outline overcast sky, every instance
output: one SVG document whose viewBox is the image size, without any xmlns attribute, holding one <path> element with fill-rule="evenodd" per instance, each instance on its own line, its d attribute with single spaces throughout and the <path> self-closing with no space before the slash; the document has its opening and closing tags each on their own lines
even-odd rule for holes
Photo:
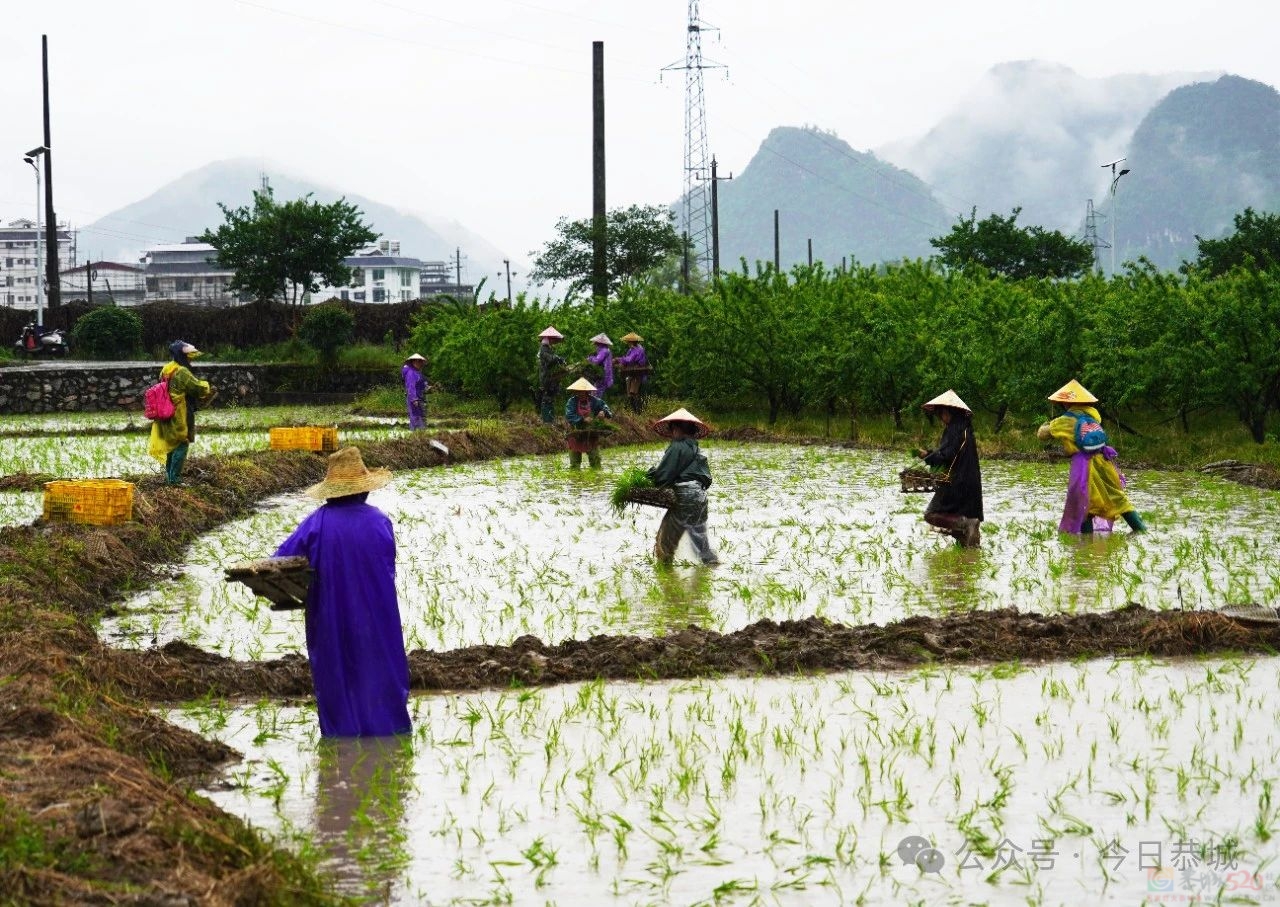
<svg viewBox="0 0 1280 907">
<path fill-rule="evenodd" d="M 418 213 L 459 221 L 520 260 L 542 245 L 559 217 L 590 214 L 590 42 L 605 41 L 609 205 L 672 202 L 682 190 L 684 73 L 659 71 L 684 59 L 688 2 L 673 0 L 482 0 L 450 3 L 403 0 L 206 0 L 200 3 L 147 0 L 15 0 L 4 5 L 0 134 L 0 220 L 32 215 L 35 185 L 21 153 L 41 143 L 40 35 L 49 34 L 58 217 L 82 225 L 149 194 L 169 180 L 219 158 L 242 157 Z M 1013 0 L 854 2 L 848 0 L 702 0 L 701 17 L 720 31 L 706 37 L 704 55 L 728 67 L 705 73 L 710 146 L 725 172 L 741 170 L 772 126 L 818 124 L 862 151 L 928 130 L 993 64 L 1025 58 L 1063 63 L 1088 76 L 1179 70 L 1222 70 L 1280 85 L 1280 4 L 1270 0 L 1132 0 L 1128 2 Z M 165 232 L 162 225 L 136 225 L 140 246 Z M 84 236 L 81 256 L 95 244 Z"/>
</svg>

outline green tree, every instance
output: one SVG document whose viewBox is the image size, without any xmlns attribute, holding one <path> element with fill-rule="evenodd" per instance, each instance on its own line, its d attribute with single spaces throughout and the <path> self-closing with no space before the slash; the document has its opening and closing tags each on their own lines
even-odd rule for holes
<svg viewBox="0 0 1280 907">
<path fill-rule="evenodd" d="M 77 320 L 72 330 L 72 339 L 76 350 L 92 358 L 103 359 L 126 359 L 135 354 L 142 346 L 143 326 L 141 317 L 133 310 L 105 306 L 93 309 Z"/>
<path fill-rule="evenodd" d="M 930 240 L 931 245 L 940 251 L 939 259 L 948 267 L 956 269 L 977 265 L 992 273 L 1018 280 L 1030 278 L 1076 278 L 1089 270 L 1093 263 L 1093 250 L 1088 244 L 1071 238 L 1055 230 L 1046 230 L 1039 226 L 1021 227 L 1016 224 L 1021 208 L 1015 207 L 1007 218 L 994 213 L 981 221 L 976 220 L 976 206 L 968 218 L 960 217 L 950 233 Z"/>
<path fill-rule="evenodd" d="M 322 362 L 331 364 L 336 361 L 338 350 L 351 342 L 355 325 L 355 318 L 351 313 L 337 305 L 320 305 L 310 309 L 302 320 L 297 333 L 298 338 L 319 352 Z"/>
<path fill-rule="evenodd" d="M 326 205 L 313 201 L 310 195 L 281 204 L 276 201 L 271 190 L 255 191 L 253 205 L 234 209 L 219 203 L 226 222 L 214 230 L 206 230 L 199 239 L 216 247 L 215 263 L 236 272 L 228 287 L 248 293 L 264 305 L 278 299 L 298 304 L 303 293 L 317 293 L 323 283 L 338 287 L 349 283 L 351 270 L 344 265 L 344 259 L 379 237 L 362 221 L 362 211 L 342 199 Z"/>
<path fill-rule="evenodd" d="M 502 306 L 443 316 L 446 331 L 439 340 L 433 358 L 432 376 L 436 381 L 475 396 L 490 396 L 496 399 L 500 410 L 505 412 L 513 402 L 523 396 L 532 394 L 536 386 L 536 335 L 546 326 L 547 312 L 536 303 L 528 303 L 521 297 L 509 308 Z M 415 330 L 414 337 L 429 335 Z M 423 320 L 419 326 L 434 324 Z"/>
<path fill-rule="evenodd" d="M 1270 270 L 1280 264 L 1280 214 L 1257 213 L 1250 206 L 1234 217 L 1234 233 L 1219 239 L 1206 239 L 1196 234 L 1199 255 L 1194 263 L 1184 263 L 1182 270 L 1186 273 L 1194 270 L 1208 277 L 1218 277 L 1237 267 L 1245 267 L 1254 270 Z"/>
<path fill-rule="evenodd" d="M 673 256 L 679 257 L 684 249 L 684 242 L 674 225 L 674 216 L 665 207 L 633 205 L 606 213 L 606 249 L 605 258 L 609 294 L 614 294 L 626 282 L 643 279 L 652 272 L 668 267 Z M 539 283 L 551 281 L 568 283 L 566 297 L 591 288 L 595 228 L 592 219 L 571 221 L 563 217 L 556 225 L 556 238 L 548 242 L 541 252 L 530 252 L 534 265 L 530 278 Z"/>
</svg>

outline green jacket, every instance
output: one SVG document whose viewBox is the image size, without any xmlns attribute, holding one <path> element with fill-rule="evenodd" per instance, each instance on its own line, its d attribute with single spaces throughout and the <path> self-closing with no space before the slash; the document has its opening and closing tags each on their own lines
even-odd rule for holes
<svg viewBox="0 0 1280 907">
<path fill-rule="evenodd" d="M 706 456 L 702 454 L 697 441 L 691 438 L 681 438 L 670 442 L 659 464 L 646 472 L 656 487 L 662 488 L 669 487 L 682 482 L 697 481 L 704 489 L 713 484 Z"/>
</svg>

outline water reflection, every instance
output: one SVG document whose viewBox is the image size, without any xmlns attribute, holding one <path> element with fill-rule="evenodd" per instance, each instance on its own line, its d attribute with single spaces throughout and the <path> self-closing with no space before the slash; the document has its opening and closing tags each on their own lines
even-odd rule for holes
<svg viewBox="0 0 1280 907">
<path fill-rule="evenodd" d="M 713 569 L 702 565 L 678 567 L 670 564 L 654 563 L 654 584 L 647 597 L 653 608 L 651 614 L 653 631 L 659 634 L 683 629 L 691 624 L 704 628 L 709 628 L 716 625 L 709 604 L 712 592 L 712 577 Z"/>
<path fill-rule="evenodd" d="M 925 559 L 929 585 L 937 602 L 941 604 L 944 610 L 970 610 L 980 606 L 978 581 L 981 569 L 982 552 L 980 548 L 962 548 L 958 546 L 948 546 L 932 552 Z"/>
<path fill-rule="evenodd" d="M 411 737 L 322 739 L 317 754 L 317 779 L 315 797 L 315 825 L 317 842 L 327 855 L 325 862 L 341 891 L 388 903 L 395 882 L 410 861 L 405 818 L 406 802 L 413 790 Z"/>
</svg>

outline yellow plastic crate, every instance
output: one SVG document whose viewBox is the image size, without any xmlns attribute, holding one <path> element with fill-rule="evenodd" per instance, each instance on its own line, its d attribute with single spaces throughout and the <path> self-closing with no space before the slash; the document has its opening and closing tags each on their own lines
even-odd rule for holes
<svg viewBox="0 0 1280 907">
<path fill-rule="evenodd" d="M 309 427 L 274 427 L 269 430 L 270 448 L 275 450 L 298 449 L 314 451 L 332 452 L 338 449 L 337 427 Z"/>
<path fill-rule="evenodd" d="M 111 525 L 126 522 L 132 518 L 134 483 L 116 479 L 96 479 L 92 480 L 58 480 L 44 483 L 43 518 L 49 522 L 70 522 L 100 525 Z"/>
</svg>

